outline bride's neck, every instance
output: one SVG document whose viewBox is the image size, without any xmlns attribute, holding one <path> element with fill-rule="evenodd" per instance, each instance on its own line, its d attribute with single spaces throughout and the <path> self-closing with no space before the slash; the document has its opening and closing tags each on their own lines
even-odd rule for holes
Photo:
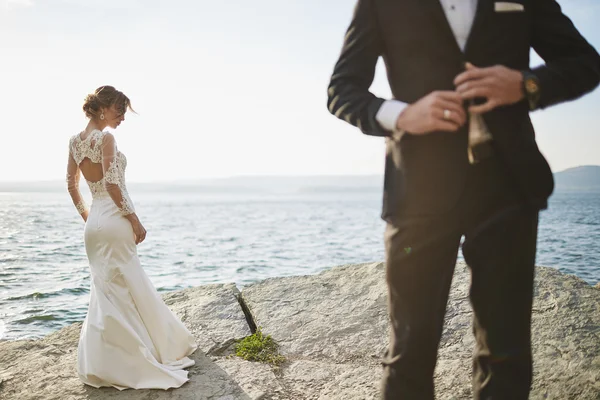
<svg viewBox="0 0 600 400">
<path fill-rule="evenodd" d="M 85 130 L 86 134 L 94 130 L 98 130 L 102 131 L 108 126 L 106 122 L 102 121 L 90 120 Z"/>
</svg>

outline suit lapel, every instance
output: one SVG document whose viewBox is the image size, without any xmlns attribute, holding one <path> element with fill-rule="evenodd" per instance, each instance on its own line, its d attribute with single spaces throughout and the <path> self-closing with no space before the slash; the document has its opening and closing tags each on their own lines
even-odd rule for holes
<svg viewBox="0 0 600 400">
<path fill-rule="evenodd" d="M 457 52 L 462 53 L 462 52 L 457 42 L 451 27 L 449 23 L 441 3 L 440 0 L 416 0 L 422 2 L 427 6 L 429 13 L 433 19 L 435 28 L 439 30 L 445 38 L 448 45 L 453 46 Z"/>
<path fill-rule="evenodd" d="M 482 36 L 482 31 L 486 25 L 486 21 L 493 15 L 494 9 L 494 0 L 478 0 L 476 10 L 474 21 L 467 40 L 464 53 L 468 55 L 473 47 Z"/>
</svg>

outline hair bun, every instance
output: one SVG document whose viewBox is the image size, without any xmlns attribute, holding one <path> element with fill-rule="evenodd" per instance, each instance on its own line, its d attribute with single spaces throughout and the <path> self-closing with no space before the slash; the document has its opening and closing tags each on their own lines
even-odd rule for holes
<svg viewBox="0 0 600 400">
<path fill-rule="evenodd" d="M 130 100 L 123 93 L 108 85 L 104 85 L 96 89 L 94 93 L 89 94 L 84 98 L 83 110 L 86 116 L 91 119 L 98 117 L 101 113 L 102 108 L 107 108 L 115 105 L 118 111 L 124 114 L 128 108 L 132 111 Z"/>
<path fill-rule="evenodd" d="M 100 106 L 98 96 L 94 93 L 88 94 L 84 100 L 83 109 L 84 112 L 88 118 L 92 118 L 97 116 L 97 115 L 100 110 Z"/>
<path fill-rule="evenodd" d="M 84 101 L 86 103 L 91 102 L 98 99 L 97 95 L 94 93 L 92 93 L 87 95 Z"/>
</svg>

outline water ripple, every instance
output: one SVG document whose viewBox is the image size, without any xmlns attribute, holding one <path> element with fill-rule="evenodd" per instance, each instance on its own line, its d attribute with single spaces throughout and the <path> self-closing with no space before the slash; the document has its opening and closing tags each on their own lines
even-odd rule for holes
<svg viewBox="0 0 600 400">
<path fill-rule="evenodd" d="M 14 321 L 14 323 L 19 324 L 29 324 L 34 323 L 40 321 L 54 321 L 63 318 L 52 315 L 36 315 L 34 316 L 25 318 Z"/>
<path fill-rule="evenodd" d="M 36 292 L 24 295 L 12 297 L 7 298 L 6 301 L 12 301 L 25 300 L 29 299 L 38 300 L 52 297 L 57 296 L 62 296 L 66 294 L 71 294 L 78 295 L 85 294 L 89 293 L 89 288 L 74 288 L 62 289 L 57 291 L 44 293 Z"/>
</svg>

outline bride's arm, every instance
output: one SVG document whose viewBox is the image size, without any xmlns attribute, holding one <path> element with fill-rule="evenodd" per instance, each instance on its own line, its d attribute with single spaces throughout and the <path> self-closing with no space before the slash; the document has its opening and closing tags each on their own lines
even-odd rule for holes
<svg viewBox="0 0 600 400">
<path fill-rule="evenodd" d="M 128 196 L 124 196 L 121 187 L 121 179 L 123 178 L 118 169 L 117 150 L 116 143 L 113 135 L 107 132 L 102 139 L 102 163 L 105 186 L 107 191 L 112 199 L 119 209 L 122 215 L 131 222 L 135 238 L 136 244 L 142 243 L 146 236 L 146 231 L 136 215 L 134 208 L 129 199 Z"/>
<path fill-rule="evenodd" d="M 80 174 L 80 170 L 77 164 L 73 158 L 69 149 L 69 156 L 67 168 L 67 173 L 66 178 L 68 191 L 77 210 L 82 217 L 84 221 L 87 221 L 88 213 L 88 209 L 79 189 Z"/>
<path fill-rule="evenodd" d="M 135 211 L 133 206 L 126 195 L 125 197 L 120 185 L 122 178 L 118 170 L 117 150 L 115 138 L 112 134 L 106 133 L 102 140 L 102 164 L 105 187 L 110 196 L 119 209 L 122 215 L 129 219 L 135 216 Z"/>
</svg>

